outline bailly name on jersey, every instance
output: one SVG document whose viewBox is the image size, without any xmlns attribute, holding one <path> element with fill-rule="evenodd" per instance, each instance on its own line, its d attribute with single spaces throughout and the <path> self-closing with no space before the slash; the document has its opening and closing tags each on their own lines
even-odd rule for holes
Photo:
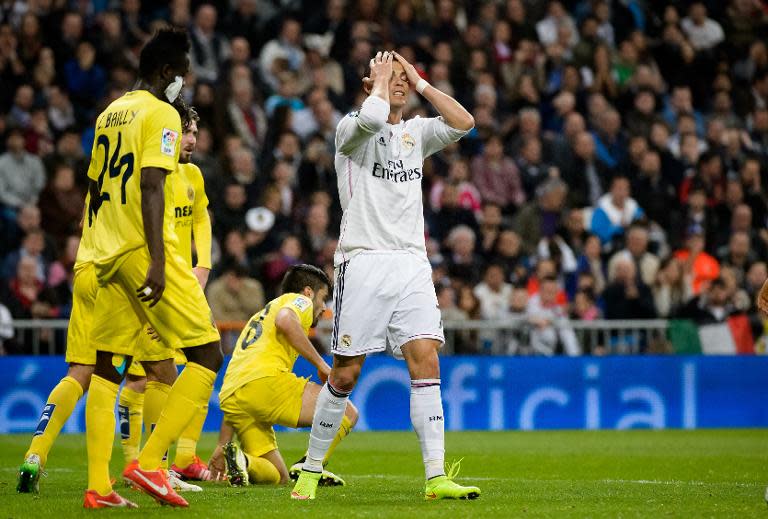
<svg viewBox="0 0 768 519">
<path fill-rule="evenodd" d="M 131 110 L 127 109 L 106 113 L 98 122 L 96 130 L 124 125 L 132 123 L 138 113 L 138 110 Z"/>
<path fill-rule="evenodd" d="M 387 161 L 387 167 L 385 167 L 381 164 L 375 161 L 372 171 L 372 175 L 377 178 L 394 182 L 395 183 L 400 183 L 410 181 L 420 180 L 422 176 L 421 168 L 404 169 L 404 165 L 402 160 L 397 161 Z"/>
</svg>

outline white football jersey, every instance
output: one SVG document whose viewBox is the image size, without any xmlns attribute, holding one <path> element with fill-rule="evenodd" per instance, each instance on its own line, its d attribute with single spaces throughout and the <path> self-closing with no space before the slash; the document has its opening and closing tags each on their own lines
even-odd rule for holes
<svg viewBox="0 0 768 519">
<path fill-rule="evenodd" d="M 405 250 L 426 259 L 422 189 L 424 159 L 463 137 L 468 132 L 451 128 L 442 118 L 415 118 L 395 124 L 388 124 L 389 104 L 378 96 L 369 96 L 359 110 L 344 117 L 337 127 L 335 163 L 339 193 L 343 214 L 338 245 L 334 258 L 335 266 L 345 262 L 358 253 L 367 250 Z"/>
</svg>

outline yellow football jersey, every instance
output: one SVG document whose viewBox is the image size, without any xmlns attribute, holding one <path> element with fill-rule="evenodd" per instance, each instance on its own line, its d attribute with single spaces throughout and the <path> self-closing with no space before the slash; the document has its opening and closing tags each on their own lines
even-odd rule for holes
<svg viewBox="0 0 768 519">
<path fill-rule="evenodd" d="M 221 401 L 249 382 L 261 378 L 291 371 L 299 354 L 278 331 L 275 324 L 276 315 L 282 308 L 289 308 L 297 314 L 305 333 L 309 332 L 313 319 L 313 304 L 311 299 L 296 293 L 287 293 L 271 301 L 262 311 L 251 318 L 237 340 L 231 359 L 227 368 L 220 394 Z"/>
<path fill-rule="evenodd" d="M 190 164 L 179 164 L 175 173 L 169 176 L 168 181 L 173 185 L 174 199 L 174 211 L 175 229 L 179 242 L 179 251 L 192 269 L 192 236 L 194 230 L 194 237 L 197 250 L 197 266 L 211 269 L 211 235 L 210 218 L 207 211 L 209 202 L 205 191 L 202 173 L 196 165 Z"/>
<path fill-rule="evenodd" d="M 111 103 L 99 116 L 96 123 L 94 141 L 88 173 L 89 178 L 97 182 L 101 198 L 97 224 L 93 230 L 93 259 L 100 282 L 108 280 L 119 265 L 120 256 L 146 245 L 141 208 L 140 176 L 142 168 L 155 167 L 172 172 L 176 169 L 180 150 L 181 132 L 180 116 L 170 104 L 159 99 L 147 91 L 137 90 L 127 93 Z M 173 229 L 174 211 L 172 185 L 166 180 L 165 188 L 164 241 L 170 245 L 179 245 Z"/>
<path fill-rule="evenodd" d="M 87 193 L 85 199 L 81 238 L 77 253 L 74 268 L 74 272 L 93 262 L 93 227 L 95 224 L 95 214 L 89 209 L 90 197 L 90 193 Z"/>
</svg>

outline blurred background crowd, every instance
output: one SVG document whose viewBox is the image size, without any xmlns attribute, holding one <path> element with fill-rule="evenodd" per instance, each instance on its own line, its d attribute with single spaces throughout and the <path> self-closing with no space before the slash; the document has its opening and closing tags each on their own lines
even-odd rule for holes
<svg viewBox="0 0 768 519">
<path fill-rule="evenodd" d="M 465 139 L 427 160 L 423 185 L 428 254 L 445 320 L 524 318 L 542 332 L 556 319 L 689 318 L 698 323 L 720 322 L 737 313 L 748 316 L 757 336 L 763 327 L 753 301 L 768 273 L 768 199 L 763 189 L 768 163 L 768 5 L 762 1 L 568 0 L 325 0 L 122 1 L 0 0 L 0 303 L 0 319 L 67 318 L 71 307 L 71 285 L 95 116 L 135 83 L 139 49 L 158 24 L 170 23 L 190 30 L 192 67 L 182 94 L 201 114 L 194 161 L 204 173 L 214 229 L 213 271 L 207 291 L 215 318 L 224 321 L 245 320 L 275 294 L 283 272 L 298 261 L 312 263 L 331 271 L 341 215 L 333 163 L 335 126 L 343 115 L 361 105 L 368 61 L 378 49 L 397 49 L 431 84 L 455 97 L 473 113 L 477 126 Z M 541 332 L 542 348 L 570 354 L 583 351 L 565 334 L 552 338 Z M 413 93 L 406 116 L 433 116 L 432 108 Z M 456 350 L 473 352 L 477 341 L 465 341 Z"/>
</svg>

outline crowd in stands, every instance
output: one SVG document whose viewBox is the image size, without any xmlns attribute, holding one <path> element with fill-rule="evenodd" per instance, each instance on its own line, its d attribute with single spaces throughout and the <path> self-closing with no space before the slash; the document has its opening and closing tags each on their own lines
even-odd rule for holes
<svg viewBox="0 0 768 519">
<path fill-rule="evenodd" d="M 0 0 L 0 300 L 14 319 L 67 318 L 71 304 L 71 286 L 95 116 L 135 83 L 139 47 L 160 23 L 187 27 L 192 44 L 191 67 L 183 93 L 201 116 L 195 161 L 204 174 L 214 229 L 214 266 L 207 292 L 217 320 L 245 320 L 275 293 L 284 271 L 297 262 L 309 262 L 331 271 L 341 215 L 334 169 L 334 134 L 338 120 L 364 100 L 361 81 L 376 50 L 397 49 L 436 87 L 454 96 L 472 112 L 477 125 L 467 137 L 427 160 L 423 185 L 428 253 L 444 318 L 452 320 L 524 317 L 533 327 L 531 343 L 543 345 L 539 352 L 590 353 L 551 326 L 554 319 L 619 319 L 689 317 L 701 322 L 719 321 L 736 312 L 749 315 L 757 332 L 763 325 L 753 301 L 768 273 L 768 197 L 763 189 L 768 165 L 768 5 L 758 0 L 687 1 L 653 0 L 333 0 L 125 1 Z M 432 109 L 413 92 L 406 116 L 433 116 Z M 458 351 L 475 352 L 476 341 L 467 341 Z"/>
</svg>

